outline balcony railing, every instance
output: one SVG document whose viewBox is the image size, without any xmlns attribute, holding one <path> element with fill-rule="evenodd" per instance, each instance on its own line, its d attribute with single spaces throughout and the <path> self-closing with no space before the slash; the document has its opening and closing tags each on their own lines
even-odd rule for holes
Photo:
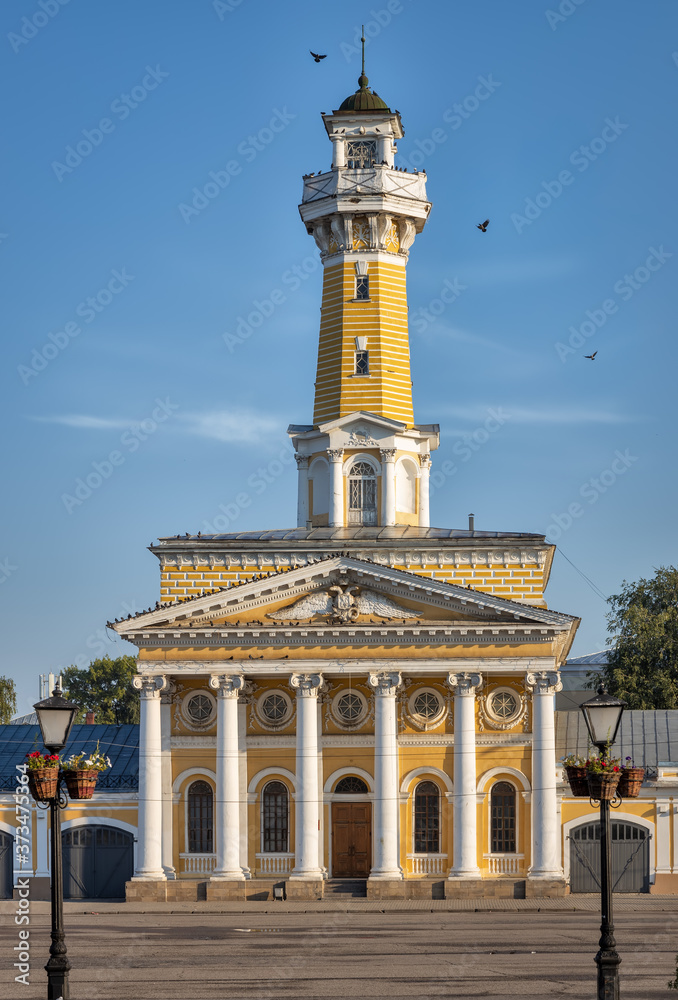
<svg viewBox="0 0 678 1000">
<path fill-rule="evenodd" d="M 518 876 L 523 874 L 524 864 L 524 855 L 518 854 L 495 854 L 486 858 L 490 876 L 491 875 Z"/>
<path fill-rule="evenodd" d="M 445 875 L 447 872 L 447 854 L 414 854 L 407 857 L 410 862 L 410 873 L 413 875 Z"/>
<path fill-rule="evenodd" d="M 257 873 L 263 875 L 286 875 L 291 872 L 294 864 L 294 855 L 290 853 L 282 853 L 278 854 L 268 853 L 261 853 L 256 854 L 257 864 Z"/>
<path fill-rule="evenodd" d="M 182 853 L 179 857 L 183 863 L 183 873 L 201 875 L 209 875 L 216 868 L 216 854 Z"/>
</svg>

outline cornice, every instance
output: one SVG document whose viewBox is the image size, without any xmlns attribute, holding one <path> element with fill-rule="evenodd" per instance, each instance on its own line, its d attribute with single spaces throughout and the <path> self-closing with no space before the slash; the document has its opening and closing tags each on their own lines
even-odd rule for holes
<svg viewBox="0 0 678 1000">
<path fill-rule="evenodd" d="M 280 660 L 220 660 L 216 659 L 174 660 L 149 659 L 138 661 L 137 670 L 141 675 L 192 676 L 203 676 L 215 674 L 237 666 L 245 677 L 254 680 L 272 676 L 285 677 L 301 670 L 308 672 L 321 672 L 326 675 L 347 677 L 364 676 L 378 664 L 383 670 L 392 667 L 412 677 L 439 675 L 441 680 L 446 679 L 450 670 L 476 671 L 488 676 L 513 674 L 523 677 L 527 670 L 555 670 L 555 657 L 551 655 L 515 657 L 505 656 L 488 658 L 475 656 L 471 657 L 424 657 L 413 660 L 408 657 L 383 656 L 377 659 L 371 656 L 362 659 L 351 656 L 340 658 L 324 659 L 316 657 Z"/>
</svg>

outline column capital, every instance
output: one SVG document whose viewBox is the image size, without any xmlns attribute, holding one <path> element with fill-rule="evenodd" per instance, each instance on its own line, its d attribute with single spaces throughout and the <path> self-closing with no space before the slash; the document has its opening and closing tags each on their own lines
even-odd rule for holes
<svg viewBox="0 0 678 1000">
<path fill-rule="evenodd" d="M 331 462 L 341 462 L 343 458 L 344 452 L 343 448 L 331 448 L 326 450 L 327 454 Z"/>
<path fill-rule="evenodd" d="M 241 674 L 225 675 L 211 675 L 209 681 L 209 687 L 217 692 L 217 698 L 226 698 L 237 699 L 240 694 L 243 690 L 245 685 L 245 679 Z"/>
<path fill-rule="evenodd" d="M 533 672 L 528 672 L 525 679 L 526 685 L 533 694 L 544 695 L 553 695 L 562 690 L 562 683 L 558 671 L 537 671 Z"/>
<path fill-rule="evenodd" d="M 294 457 L 298 467 L 298 469 L 307 469 L 309 465 L 309 460 L 308 456 L 301 455 L 296 453 Z"/>
<path fill-rule="evenodd" d="M 177 686 L 174 680 L 166 677 L 166 682 L 160 694 L 160 699 L 162 704 L 165 705 L 171 704 L 173 697 L 177 690 Z"/>
<path fill-rule="evenodd" d="M 293 673 L 290 677 L 289 682 L 290 686 L 296 690 L 298 696 L 312 698 L 316 698 L 324 682 L 322 674 L 311 674 Z"/>
<path fill-rule="evenodd" d="M 156 676 L 145 676 L 135 675 L 132 679 L 132 686 L 141 693 L 141 699 L 152 699 L 157 697 L 159 693 L 165 690 L 168 685 L 168 681 L 166 677 L 162 675 Z"/>
<path fill-rule="evenodd" d="M 430 453 L 425 453 L 420 456 L 420 463 L 422 468 L 429 468 L 431 465 L 431 458 Z"/>
<path fill-rule="evenodd" d="M 395 448 L 387 448 L 385 449 L 380 449 L 380 454 L 384 462 L 389 463 L 394 462 L 396 457 L 397 449 Z"/>
<path fill-rule="evenodd" d="M 394 696 L 403 681 L 400 672 L 378 671 L 368 673 L 368 682 L 377 696 Z"/>
<path fill-rule="evenodd" d="M 482 683 L 482 675 L 474 673 L 459 672 L 459 673 L 449 672 L 447 682 L 457 696 L 475 696 L 475 691 Z"/>
</svg>

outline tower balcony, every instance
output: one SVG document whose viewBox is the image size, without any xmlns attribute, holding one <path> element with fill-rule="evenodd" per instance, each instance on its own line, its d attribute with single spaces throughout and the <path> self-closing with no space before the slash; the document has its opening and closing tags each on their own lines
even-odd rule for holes
<svg viewBox="0 0 678 1000">
<path fill-rule="evenodd" d="M 426 197 L 426 176 L 424 172 L 412 173 L 381 164 L 360 168 L 334 168 L 326 172 L 305 177 L 300 212 L 303 222 L 308 223 L 333 213 L 368 212 L 383 212 L 412 218 L 421 224 L 416 228 L 422 228 L 429 215 L 431 204 Z"/>
</svg>

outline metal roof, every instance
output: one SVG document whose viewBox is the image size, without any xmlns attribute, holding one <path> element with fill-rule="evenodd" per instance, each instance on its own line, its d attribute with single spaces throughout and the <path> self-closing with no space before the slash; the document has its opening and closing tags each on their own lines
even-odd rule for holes
<svg viewBox="0 0 678 1000">
<path fill-rule="evenodd" d="M 269 542 L 281 541 L 285 542 L 330 541 L 341 543 L 353 541 L 407 541 L 423 540 L 440 541 L 448 539 L 461 540 L 526 540 L 544 542 L 544 534 L 520 532 L 474 531 L 461 529 L 427 528 L 404 526 L 372 527 L 360 526 L 275 529 L 217 534 L 163 536 L 158 540 L 162 543 L 170 543 L 179 541 L 196 542 L 220 540 L 226 541 Z"/>
<path fill-rule="evenodd" d="M 574 666 L 578 665 L 582 666 L 595 665 L 603 665 L 607 663 L 610 649 L 605 649 L 600 651 L 568 659 L 567 664 L 569 666 L 573 665 Z"/>
<path fill-rule="evenodd" d="M 91 753 L 99 742 L 100 751 L 110 758 L 112 767 L 101 775 L 96 786 L 100 789 L 138 788 L 138 762 L 139 726 L 134 724 L 120 725 L 81 725 L 74 725 L 65 752 L 66 757 L 84 750 Z M 0 726 L 0 790 L 14 790 L 18 773 L 15 765 L 23 763 L 26 755 L 36 748 L 42 750 L 42 740 L 39 725 L 8 724 Z"/>
<path fill-rule="evenodd" d="M 623 713 L 617 740 L 612 754 L 623 759 L 629 755 L 638 766 L 655 767 L 659 764 L 678 763 L 678 710 L 630 710 Z M 556 759 L 571 753 L 586 755 L 589 748 L 586 725 L 581 711 L 556 711 Z"/>
</svg>

